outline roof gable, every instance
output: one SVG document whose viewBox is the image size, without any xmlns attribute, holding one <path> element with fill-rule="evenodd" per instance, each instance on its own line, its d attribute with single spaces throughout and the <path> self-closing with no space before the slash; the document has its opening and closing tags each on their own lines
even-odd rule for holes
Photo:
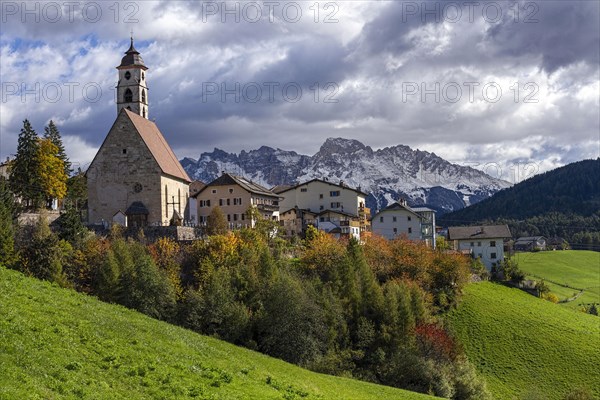
<svg viewBox="0 0 600 400">
<path fill-rule="evenodd" d="M 250 193 L 255 194 L 271 197 L 279 198 L 279 196 L 268 189 L 243 177 L 225 173 L 208 184 L 197 193 L 199 194 L 210 187 L 217 186 L 222 186 L 235 185 L 239 186 L 243 189 Z"/>
<path fill-rule="evenodd" d="M 344 185 L 336 184 L 332 182 L 317 178 L 315 178 L 310 180 L 290 187 L 286 189 L 285 188 L 277 189 L 280 191 L 276 192 L 280 194 L 293 190 L 295 190 L 303 186 L 309 185 L 311 183 L 315 182 L 319 182 L 342 189 L 346 189 L 354 192 L 364 197 L 368 197 L 368 194 L 363 192 L 360 190 Z"/>
<path fill-rule="evenodd" d="M 495 225 L 493 226 L 478 226 L 456 227 L 448 227 L 448 234 L 449 240 L 457 240 L 480 239 L 509 238 L 512 236 L 507 225 Z"/>
<path fill-rule="evenodd" d="M 132 122 L 135 128 L 157 162 L 163 173 L 185 181 L 190 184 L 191 180 L 183 168 L 169 145 L 155 123 L 126 109 L 121 109 Z"/>
</svg>

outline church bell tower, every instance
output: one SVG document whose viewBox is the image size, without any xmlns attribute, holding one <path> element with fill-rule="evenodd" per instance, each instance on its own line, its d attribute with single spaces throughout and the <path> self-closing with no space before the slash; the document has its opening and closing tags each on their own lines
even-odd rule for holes
<svg viewBox="0 0 600 400">
<path fill-rule="evenodd" d="M 148 119 L 148 89 L 146 85 L 146 73 L 147 69 L 139 52 L 134 48 L 133 37 L 131 37 L 131 43 L 129 48 L 122 59 L 121 63 L 117 68 L 119 72 L 119 78 L 117 86 L 117 114 L 124 108 L 125 108 L 147 119 Z"/>
</svg>

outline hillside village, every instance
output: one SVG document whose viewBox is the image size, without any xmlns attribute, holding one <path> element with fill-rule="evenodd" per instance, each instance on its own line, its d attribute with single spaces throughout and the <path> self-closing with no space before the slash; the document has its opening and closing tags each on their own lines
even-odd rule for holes
<svg viewBox="0 0 600 400">
<path fill-rule="evenodd" d="M 488 223 L 459 224 L 439 223 L 435 209 L 400 198 L 378 210 L 367 207 L 367 190 L 324 175 L 290 184 L 266 187 L 246 177 L 224 170 L 213 181 L 192 180 L 156 123 L 150 119 L 149 83 L 152 74 L 132 40 L 118 67 L 116 117 L 87 171 L 72 171 L 56 126 L 51 120 L 41 139 L 25 120 L 16 157 L 0 164 L 0 274 L 7 283 L 21 279 L 5 272 L 4 266 L 95 297 L 107 303 L 115 303 L 204 335 L 209 335 L 324 374 L 341 376 L 457 400 L 487 400 L 498 394 L 520 395 L 532 382 L 511 376 L 518 384 L 498 378 L 495 370 L 486 377 L 486 356 L 470 346 L 471 322 L 466 329 L 460 322 L 474 317 L 461 302 L 464 296 L 477 306 L 489 299 L 499 308 L 513 295 L 518 305 L 509 314 L 526 314 L 527 300 L 538 300 L 518 288 L 546 301 L 534 305 L 544 315 L 553 315 L 546 305 L 576 309 L 578 326 L 592 326 L 587 314 L 598 315 L 597 287 L 588 285 L 594 274 L 595 252 L 553 251 L 570 248 L 561 236 L 529 235 L 518 237 L 502 219 Z M 298 389 L 303 383 L 281 383 L 270 375 L 257 377 L 253 366 L 231 373 L 216 367 L 165 365 L 165 369 L 191 372 L 210 382 L 205 388 L 170 387 L 171 393 L 195 395 L 236 385 L 248 377 L 287 399 L 306 397 L 313 389 Z M 131 360 L 108 354 L 101 359 L 102 369 L 118 374 L 122 363 L 130 379 L 142 378 L 142 386 L 167 385 L 172 377 L 151 380 L 157 366 L 130 366 Z M 553 399 L 589 399 L 600 392 L 586 383 L 587 375 L 573 373 L 569 385 L 554 384 L 543 392 Z M 561 263 L 577 260 L 574 284 Z M 67 371 L 85 370 L 88 359 L 66 363 Z M 12 316 L 8 318 L 12 338 L 18 338 Z M 103 308 L 102 320 L 109 321 L 114 311 Z M 501 286 L 501 295 L 482 296 L 480 292 L 492 292 Z M 558 334 L 538 321 L 548 335 Z M 514 323 L 528 326 L 528 316 Z M 70 328 L 56 327 L 54 332 L 71 332 Z M 398 398 L 418 398 L 398 391 Z M 503 348 L 497 351 L 507 358 L 511 352 Z M 75 340 L 85 347 L 88 337 Z M 531 354 L 543 354 L 538 345 Z M 472 222 L 450 217 L 447 221 Z M 564 343 L 575 343 L 582 334 Z M 532 359 L 526 368 L 537 366 Z"/>
</svg>

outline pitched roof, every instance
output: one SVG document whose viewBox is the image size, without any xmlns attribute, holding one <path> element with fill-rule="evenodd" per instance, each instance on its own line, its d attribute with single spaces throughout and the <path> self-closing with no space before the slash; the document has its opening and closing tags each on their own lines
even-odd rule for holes
<svg viewBox="0 0 600 400">
<path fill-rule="evenodd" d="M 183 168 L 169 145 L 155 123 L 124 108 L 120 111 L 125 113 L 133 123 L 135 128 L 139 134 L 164 173 L 183 180 L 189 183 L 192 181 Z"/>
<path fill-rule="evenodd" d="M 415 209 L 413 209 L 407 205 L 403 204 L 398 201 L 396 201 L 385 208 L 385 209 L 381 210 L 374 215 L 372 216 L 371 220 L 373 220 L 380 214 L 387 211 L 400 210 L 404 210 L 412 214 L 418 218 L 422 219 L 424 217 L 423 216 L 417 213 Z"/>
<path fill-rule="evenodd" d="M 279 198 L 279 196 L 268 189 L 243 177 L 238 176 L 226 173 L 222 174 L 222 175 L 206 185 L 205 187 L 201 189 L 198 193 L 199 194 L 208 188 L 213 186 L 217 186 L 238 185 L 248 192 L 261 195 Z"/>
<path fill-rule="evenodd" d="M 344 189 L 350 190 L 355 192 L 367 198 L 368 194 L 361 191 L 361 190 L 350 187 L 344 184 L 336 184 L 332 182 L 322 179 L 315 178 L 310 180 L 282 190 L 277 192 L 278 193 L 280 194 L 288 191 L 296 189 L 302 186 L 304 186 L 316 181 L 328 184 L 329 185 Z"/>
<path fill-rule="evenodd" d="M 270 190 L 275 193 L 280 193 L 286 191 L 293 187 L 290 185 L 277 185 L 273 187 Z"/>
<path fill-rule="evenodd" d="M 478 226 L 456 227 L 448 227 L 448 234 L 449 240 L 476 239 L 510 238 L 511 234 L 507 225 L 496 225 L 492 226 Z"/>
</svg>

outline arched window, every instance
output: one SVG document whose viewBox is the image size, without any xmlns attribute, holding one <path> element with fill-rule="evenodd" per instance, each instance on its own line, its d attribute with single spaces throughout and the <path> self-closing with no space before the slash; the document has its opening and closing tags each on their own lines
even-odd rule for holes
<svg viewBox="0 0 600 400">
<path fill-rule="evenodd" d="M 146 103 L 146 93 L 144 88 L 142 91 L 142 102 L 145 103 Z"/>
<path fill-rule="evenodd" d="M 129 80 L 131 77 L 131 73 L 129 71 L 125 71 L 127 72 L 124 75 L 125 79 Z"/>
<path fill-rule="evenodd" d="M 133 94 L 131 90 L 127 88 L 124 94 L 124 102 L 132 102 L 133 100 Z"/>
<path fill-rule="evenodd" d="M 143 71 L 141 75 L 142 79 L 143 81 L 145 79 L 145 75 Z"/>
</svg>

